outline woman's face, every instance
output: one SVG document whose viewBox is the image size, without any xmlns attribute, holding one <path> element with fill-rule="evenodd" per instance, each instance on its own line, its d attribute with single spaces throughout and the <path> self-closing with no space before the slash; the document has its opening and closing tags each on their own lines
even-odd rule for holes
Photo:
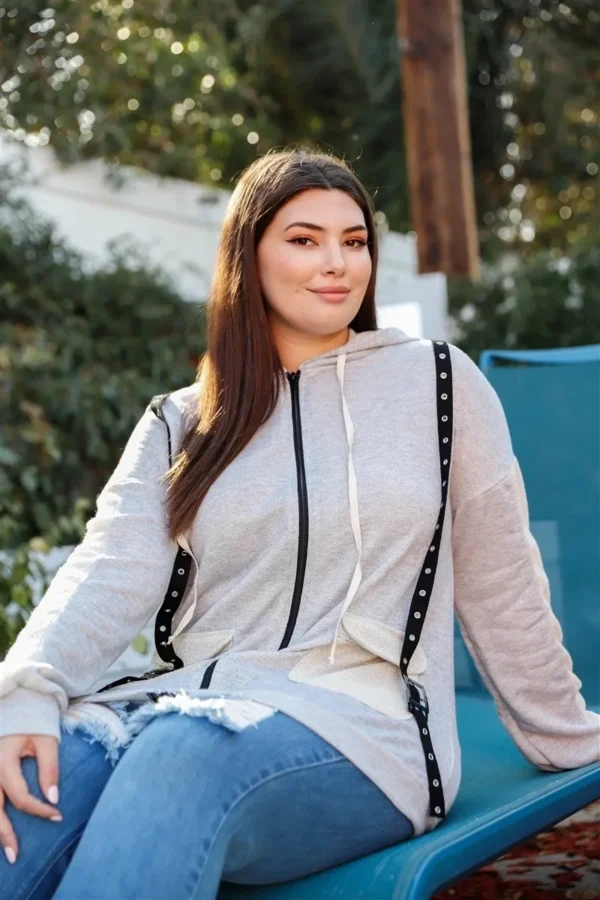
<svg viewBox="0 0 600 900">
<path fill-rule="evenodd" d="M 294 197 L 279 210 L 265 231 L 257 248 L 257 265 L 269 317 L 276 327 L 299 332 L 305 336 L 325 337 L 346 328 L 358 312 L 371 276 L 372 264 L 367 242 L 367 228 L 362 210 L 350 196 L 341 190 L 310 189 Z M 315 289 L 342 286 L 349 289 L 348 293 L 339 295 L 335 303 L 317 293 Z"/>
</svg>

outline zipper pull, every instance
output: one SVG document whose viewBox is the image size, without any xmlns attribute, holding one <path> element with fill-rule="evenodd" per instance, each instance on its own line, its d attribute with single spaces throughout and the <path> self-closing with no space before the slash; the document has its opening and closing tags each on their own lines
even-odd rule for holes
<svg viewBox="0 0 600 900">
<path fill-rule="evenodd" d="M 287 377 L 290 382 L 291 383 L 295 383 L 299 380 L 301 372 L 302 371 L 298 370 L 295 372 L 286 372 Z"/>
</svg>

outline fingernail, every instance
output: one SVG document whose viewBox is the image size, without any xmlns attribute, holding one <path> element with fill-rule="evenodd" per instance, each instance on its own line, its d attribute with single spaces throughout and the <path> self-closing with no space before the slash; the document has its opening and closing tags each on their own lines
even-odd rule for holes
<svg viewBox="0 0 600 900">
<path fill-rule="evenodd" d="M 16 860 L 16 856 L 15 852 L 12 847 L 5 846 L 4 851 L 9 863 L 13 864 Z"/>
<path fill-rule="evenodd" d="M 53 804 L 57 804 L 59 799 L 59 793 L 57 785 L 52 785 L 47 792 L 47 797 L 49 801 Z"/>
<path fill-rule="evenodd" d="M 63 817 L 59 814 L 51 817 L 50 816 L 50 821 L 55 822 L 59 822 L 63 821 Z"/>
</svg>

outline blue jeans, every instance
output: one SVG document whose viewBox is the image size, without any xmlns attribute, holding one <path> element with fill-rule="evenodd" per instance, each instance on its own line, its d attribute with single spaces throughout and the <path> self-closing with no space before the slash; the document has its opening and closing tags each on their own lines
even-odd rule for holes
<svg viewBox="0 0 600 900">
<path fill-rule="evenodd" d="M 218 896 L 220 880 L 246 884 L 266 884 L 287 881 L 332 867 L 397 844 L 413 835 L 413 825 L 368 778 L 331 745 L 292 718 L 279 712 L 254 726 L 235 733 L 204 718 L 172 713 L 151 720 L 114 763 L 109 761 L 104 747 L 84 731 L 63 732 L 59 750 L 61 823 L 54 823 L 16 810 L 7 798 L 6 807 L 19 841 L 19 856 L 12 866 L 0 853 L 0 900 L 212 900 Z M 32 794 L 41 798 L 35 758 L 22 758 L 22 769 Z"/>
</svg>

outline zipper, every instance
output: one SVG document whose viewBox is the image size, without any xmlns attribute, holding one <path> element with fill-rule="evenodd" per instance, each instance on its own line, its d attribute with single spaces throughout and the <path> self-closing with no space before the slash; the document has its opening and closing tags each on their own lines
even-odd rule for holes
<svg viewBox="0 0 600 900">
<path fill-rule="evenodd" d="M 291 386 L 293 428 L 298 490 L 299 514 L 299 537 L 296 576 L 289 617 L 282 641 L 278 649 L 283 649 L 289 645 L 297 619 L 304 582 L 307 556 L 309 523 L 308 516 L 308 500 L 303 449 L 299 394 L 299 381 L 301 370 L 296 372 L 286 373 Z"/>
<path fill-rule="evenodd" d="M 201 683 L 200 688 L 209 688 L 212 678 L 218 659 L 216 659 L 206 669 Z"/>
<path fill-rule="evenodd" d="M 283 649 L 289 645 L 298 616 L 305 575 L 307 557 L 309 524 L 308 515 L 308 500 L 303 449 L 299 394 L 299 381 L 301 370 L 296 372 L 286 373 L 291 386 L 293 428 L 298 490 L 299 514 L 299 537 L 296 576 L 290 611 L 286 628 L 279 650 Z M 214 660 L 206 669 L 200 687 L 205 688 L 209 687 L 218 660 Z"/>
</svg>

